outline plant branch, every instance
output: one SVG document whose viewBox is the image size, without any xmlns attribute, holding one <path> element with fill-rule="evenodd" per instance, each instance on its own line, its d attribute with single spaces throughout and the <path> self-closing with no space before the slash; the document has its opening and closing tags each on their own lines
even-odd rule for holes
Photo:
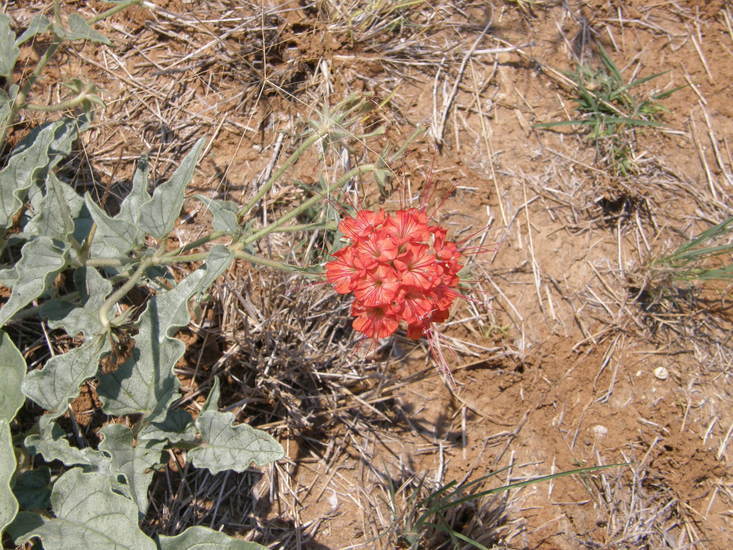
<svg viewBox="0 0 733 550">
<path fill-rule="evenodd" d="M 263 184 L 253 198 L 239 210 L 238 217 L 241 218 L 247 214 L 262 198 L 282 176 L 289 168 L 293 166 L 306 150 L 319 140 L 323 138 L 330 131 L 330 127 L 324 127 L 307 138 L 288 158 L 282 166 L 275 171 L 265 184 Z"/>
<path fill-rule="evenodd" d="M 125 283 L 109 296 L 100 308 L 98 315 L 100 322 L 105 329 L 110 329 L 110 322 L 108 317 L 110 309 L 132 289 L 142 277 L 146 269 L 154 265 L 155 261 L 154 257 L 149 257 L 142 260 L 135 271 Z"/>
<path fill-rule="evenodd" d="M 374 164 L 368 164 L 360 166 L 354 168 L 342 176 L 333 184 L 327 187 L 326 190 L 310 198 L 300 205 L 282 216 L 274 222 L 240 241 L 244 246 L 256 241 L 279 228 L 287 222 L 323 199 L 325 195 L 342 186 L 350 179 L 358 175 L 366 172 L 379 170 L 378 166 Z"/>
</svg>

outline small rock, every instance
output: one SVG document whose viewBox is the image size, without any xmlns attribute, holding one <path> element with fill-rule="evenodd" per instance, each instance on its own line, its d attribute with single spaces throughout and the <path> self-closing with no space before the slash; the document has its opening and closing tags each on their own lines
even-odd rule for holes
<svg viewBox="0 0 733 550">
<path fill-rule="evenodd" d="M 664 367 L 657 367 L 653 372 L 655 377 L 660 380 L 664 380 L 668 379 L 669 375 L 669 371 Z"/>
<path fill-rule="evenodd" d="M 601 438 L 607 435 L 608 433 L 608 428 L 604 426 L 599 424 L 592 427 L 591 430 L 596 438 Z"/>
</svg>

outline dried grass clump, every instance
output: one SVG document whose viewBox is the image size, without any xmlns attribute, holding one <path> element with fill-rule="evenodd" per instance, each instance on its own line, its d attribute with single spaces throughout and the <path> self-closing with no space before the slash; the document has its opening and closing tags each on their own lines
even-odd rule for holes
<svg viewBox="0 0 733 550">
<path fill-rule="evenodd" d="M 362 358 L 352 331 L 348 304 L 327 285 L 283 273 L 240 266 L 217 286 L 213 295 L 220 305 L 221 334 L 227 350 L 199 380 L 199 384 L 209 385 L 212 376 L 224 377 L 221 407 L 246 417 L 248 422 L 286 430 L 292 436 L 307 432 L 324 430 L 355 402 L 353 395 L 362 400 L 379 395 L 379 382 L 384 376 L 376 365 Z"/>
<path fill-rule="evenodd" d="M 690 530 L 685 514 L 679 514 L 680 503 L 663 480 L 655 476 L 641 464 L 613 475 L 580 477 L 593 498 L 597 519 L 596 523 L 601 530 L 595 532 L 595 536 L 578 537 L 578 543 L 584 548 L 594 549 L 603 548 L 626 549 L 630 550 L 642 548 L 665 548 L 678 549 L 694 547 L 699 541 L 690 538 L 695 529 Z"/>
<path fill-rule="evenodd" d="M 501 494 L 475 496 L 485 489 L 483 481 L 479 483 L 469 482 L 465 479 L 461 482 L 441 483 L 428 477 L 427 473 L 418 474 L 408 471 L 403 467 L 399 475 L 394 479 L 386 473 L 373 471 L 378 477 L 370 494 L 363 495 L 362 502 L 364 507 L 365 525 L 370 532 L 368 538 L 374 541 L 374 548 L 386 550 L 398 549 L 465 550 L 479 548 L 502 548 L 508 517 L 506 496 Z"/>
</svg>

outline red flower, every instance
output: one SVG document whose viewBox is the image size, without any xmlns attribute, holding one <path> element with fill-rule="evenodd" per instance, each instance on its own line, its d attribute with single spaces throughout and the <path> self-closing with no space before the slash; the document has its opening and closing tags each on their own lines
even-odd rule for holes
<svg viewBox="0 0 733 550">
<path fill-rule="evenodd" d="M 408 242 L 417 243 L 426 240 L 430 235 L 427 224 L 427 216 L 423 210 L 412 209 L 406 210 L 399 210 L 392 216 L 388 217 L 384 224 L 384 232 L 392 238 L 398 246 Z"/>
<path fill-rule="evenodd" d="M 376 306 L 385 306 L 391 303 L 399 290 L 399 283 L 393 268 L 384 265 L 380 265 L 375 269 L 368 272 L 364 278 L 355 283 L 353 291 L 355 296 L 363 305 L 371 307 Z"/>
<path fill-rule="evenodd" d="M 381 233 L 378 233 L 369 237 L 362 239 L 359 243 L 358 251 L 366 263 L 370 262 L 387 263 L 387 264 L 396 258 L 398 254 L 398 249 L 394 241 L 390 238 L 385 236 Z"/>
<path fill-rule="evenodd" d="M 334 254 L 335 259 L 326 264 L 326 278 L 339 293 L 353 292 L 355 297 L 352 307 L 353 328 L 371 338 L 383 338 L 393 333 L 402 321 L 407 323 L 407 333 L 409 338 L 420 338 L 428 334 L 432 323 L 446 321 L 453 301 L 460 295 L 454 288 L 458 285 L 461 253 L 454 242 L 446 240 L 447 232 L 443 227 L 428 225 L 427 215 L 423 210 L 407 209 L 388 215 L 381 211 L 361 210 L 353 217 L 343 219 L 338 229 L 350 240 L 350 244 Z"/>
<path fill-rule="evenodd" d="M 399 325 L 399 321 L 388 313 L 387 308 L 382 306 L 376 307 L 357 307 L 356 301 L 352 309 L 352 314 L 356 316 L 352 324 L 353 328 L 371 338 L 383 338 L 389 336 L 396 330 Z"/>
<path fill-rule="evenodd" d="M 337 259 L 326 264 L 326 280 L 335 286 L 336 293 L 345 294 L 353 290 L 353 281 L 361 278 L 367 272 L 361 260 L 352 247 L 346 247 L 333 254 Z"/>
<path fill-rule="evenodd" d="M 434 280 L 442 275 L 442 270 L 436 260 L 435 256 L 430 253 L 428 247 L 424 245 L 410 245 L 406 254 L 401 258 L 394 259 L 394 265 L 401 278 L 401 283 L 405 285 L 419 287 L 426 290 L 432 287 Z"/>
<path fill-rule="evenodd" d="M 361 240 L 369 236 L 376 231 L 379 226 L 385 222 L 386 214 L 382 209 L 376 212 L 368 210 L 361 210 L 357 212 L 356 217 L 350 218 L 345 218 L 339 223 L 338 230 L 354 242 Z"/>
<path fill-rule="evenodd" d="M 419 322 L 425 319 L 429 319 L 434 306 L 429 298 L 422 289 L 418 288 L 402 287 L 395 299 L 393 307 L 393 311 L 398 311 L 401 318 L 408 323 L 414 323 Z"/>
</svg>

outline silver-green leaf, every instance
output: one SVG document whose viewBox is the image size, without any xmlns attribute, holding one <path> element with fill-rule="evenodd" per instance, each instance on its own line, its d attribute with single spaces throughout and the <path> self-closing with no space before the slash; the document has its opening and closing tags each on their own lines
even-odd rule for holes
<svg viewBox="0 0 733 550">
<path fill-rule="evenodd" d="M 15 42 L 16 38 L 10 26 L 10 20 L 8 16 L 0 13 L 0 76 L 7 78 L 11 78 L 15 64 L 20 53 L 20 51 Z"/>
<path fill-rule="evenodd" d="M 142 205 L 139 222 L 143 229 L 149 234 L 158 239 L 165 237 L 172 231 L 174 224 L 180 213 L 184 200 L 184 189 L 192 180 L 205 140 L 201 138 L 194 146 L 175 171 L 170 180 L 157 187 L 154 192 L 151 200 Z"/>
<path fill-rule="evenodd" d="M 0 536 L 8 524 L 13 520 L 18 510 L 18 504 L 10 486 L 10 482 L 16 467 L 16 461 L 13 443 L 8 420 L 4 419 L 0 419 Z"/>
<path fill-rule="evenodd" d="M 110 466 L 110 459 L 106 454 L 88 447 L 82 449 L 71 446 L 67 440 L 63 431 L 58 425 L 50 419 L 42 417 L 40 423 L 40 434 L 33 434 L 26 437 L 23 443 L 30 455 L 41 454 L 47 463 L 58 460 L 69 466 L 79 465 L 88 471 L 96 471 L 108 474 Z"/>
<path fill-rule="evenodd" d="M 88 193 L 84 199 L 86 205 L 96 225 L 96 230 L 92 247 L 92 253 L 95 257 L 104 258 L 111 258 L 123 256 L 140 242 L 144 235 L 141 229 L 136 225 L 118 217 L 113 218 L 105 213 L 103 209 L 96 204 Z"/>
<path fill-rule="evenodd" d="M 14 101 L 15 96 L 17 93 L 17 85 L 11 85 L 11 94 L 9 94 L 4 90 L 0 89 L 0 124 L 6 124 L 11 114 L 12 105 Z"/>
<path fill-rule="evenodd" d="M 218 377 L 214 377 L 214 380 L 206 400 L 202 408 L 202 412 L 209 411 L 218 411 L 218 405 L 220 397 L 220 382 Z"/>
<path fill-rule="evenodd" d="M 15 279 L 11 285 L 12 289 L 11 296 L 0 311 L 0 327 L 4 326 L 16 313 L 42 294 L 49 288 L 54 277 L 65 265 L 65 249 L 57 242 L 48 237 L 42 236 L 25 244 L 21 250 L 21 258 L 14 267 L 15 273 Z"/>
<path fill-rule="evenodd" d="M 211 251 L 205 265 L 193 272 L 174 288 L 151 298 L 140 320 L 140 328 L 135 340 L 136 346 L 132 351 L 132 356 L 113 372 L 102 376 L 97 389 L 104 403 L 104 410 L 107 414 L 120 415 L 140 413 L 152 419 L 161 419 L 176 396 L 179 384 L 171 369 L 183 354 L 185 347 L 181 341 L 171 336 L 171 332 L 188 324 L 190 318 L 187 306 L 189 299 L 196 294 L 206 291 L 216 278 L 228 267 L 233 257 L 226 247 L 216 246 Z"/>
<path fill-rule="evenodd" d="M 80 385 L 86 380 L 96 375 L 100 358 L 110 350 L 107 335 L 98 335 L 87 340 L 84 344 L 65 353 L 57 355 L 48 360 L 43 368 L 34 370 L 28 373 L 23 381 L 22 388 L 24 394 L 45 409 L 50 418 L 56 418 L 66 412 L 70 401 L 78 396 Z"/>
<path fill-rule="evenodd" d="M 12 521 L 18 511 L 18 505 L 10 486 L 10 482 L 16 468 L 16 459 L 9 424 L 23 403 L 24 399 L 20 387 L 26 368 L 25 361 L 15 345 L 5 333 L 0 330 L 0 536 L 5 526 Z"/>
<path fill-rule="evenodd" d="M 154 474 L 153 467 L 160 461 L 161 453 L 166 445 L 164 441 L 138 441 L 136 445 L 131 429 L 121 424 L 108 424 L 101 429 L 104 438 L 99 446 L 100 450 L 106 451 L 111 457 L 111 470 L 113 474 L 121 474 L 125 476 L 130 497 L 136 503 L 140 513 L 144 516 L 148 507 L 148 488 Z"/>
<path fill-rule="evenodd" d="M 75 286 L 80 292 L 79 301 L 81 305 L 58 299 L 50 300 L 44 303 L 40 310 L 41 316 L 47 319 L 50 329 L 63 329 L 68 335 L 73 336 L 83 333 L 87 339 L 105 332 L 105 328 L 100 322 L 98 313 L 101 306 L 112 290 L 112 285 L 110 281 L 102 277 L 94 267 L 81 267 L 74 272 L 74 280 Z"/>
<path fill-rule="evenodd" d="M 36 128 L 16 147 L 6 165 L 0 172 L 0 228 L 7 228 L 22 205 L 28 190 L 35 180 L 50 170 L 62 159 L 67 155 L 72 143 L 77 136 L 77 126 L 78 122 L 70 119 L 65 119 Z"/>
<path fill-rule="evenodd" d="M 245 424 L 233 425 L 235 417 L 229 412 L 204 411 L 196 418 L 196 426 L 201 435 L 201 445 L 189 451 L 188 456 L 195 467 L 205 468 L 215 473 L 227 470 L 233 470 L 237 472 L 243 472 L 253 463 L 260 465 L 269 464 L 283 457 L 284 452 L 280 444 L 267 433 Z"/>
<path fill-rule="evenodd" d="M 204 203 L 211 212 L 213 216 L 213 227 L 215 231 L 223 231 L 229 234 L 235 235 L 241 232 L 242 228 L 238 221 L 238 212 L 241 208 L 236 202 L 210 198 L 203 195 L 195 195 L 195 198 Z"/>
<path fill-rule="evenodd" d="M 35 36 L 46 31 L 51 25 L 51 23 L 49 19 L 42 15 L 36 15 L 31 21 L 28 27 L 15 42 L 16 47 L 21 45 Z"/>
<path fill-rule="evenodd" d="M 265 550 L 267 548 L 256 543 L 235 539 L 223 533 L 201 526 L 193 526 L 188 528 L 182 533 L 173 537 L 162 535 L 158 536 L 159 550 Z"/>
<path fill-rule="evenodd" d="M 14 418 L 17 412 L 23 404 L 25 400 L 21 390 L 21 384 L 26 371 L 26 365 L 25 360 L 8 335 L 4 332 L 0 330 L 0 419 L 10 421 Z"/>
<path fill-rule="evenodd" d="M 75 13 L 71 13 L 68 18 L 68 29 L 63 28 L 61 25 L 55 24 L 53 26 L 54 32 L 60 39 L 73 41 L 76 40 L 88 40 L 109 45 L 111 43 L 107 37 L 92 28 L 83 17 Z"/>
<path fill-rule="evenodd" d="M 194 443 L 197 435 L 195 430 L 192 416 L 184 409 L 168 409 L 166 416 L 161 420 L 152 421 L 144 426 L 140 431 L 138 435 L 138 440 L 153 441 L 168 441 L 172 443 L 186 442 L 187 443 Z"/>
<path fill-rule="evenodd" d="M 135 171 L 133 175 L 133 186 L 130 192 L 125 198 L 120 206 L 120 210 L 116 218 L 137 226 L 141 214 L 143 205 L 151 200 L 151 197 L 147 190 L 148 186 L 149 163 L 147 157 L 143 156 L 139 160 Z"/>
<path fill-rule="evenodd" d="M 55 518 L 44 518 L 37 516 L 37 525 L 24 522 L 10 529 L 17 544 L 39 536 L 45 550 L 67 550 L 71 547 L 99 550 L 156 550 L 156 544 L 141 531 L 138 525 L 138 513 L 136 505 L 130 500 L 112 491 L 112 482 L 109 476 L 96 473 L 85 473 L 76 467 L 63 474 L 54 484 L 51 500 Z M 32 527 L 26 532 L 18 532 L 23 527 Z"/>
<path fill-rule="evenodd" d="M 31 218 L 25 226 L 23 233 L 29 237 L 43 235 L 63 241 L 68 241 L 77 231 L 77 225 L 84 203 L 82 198 L 71 186 L 60 180 L 54 173 L 48 173 L 45 182 L 45 192 L 40 199 Z"/>
</svg>

